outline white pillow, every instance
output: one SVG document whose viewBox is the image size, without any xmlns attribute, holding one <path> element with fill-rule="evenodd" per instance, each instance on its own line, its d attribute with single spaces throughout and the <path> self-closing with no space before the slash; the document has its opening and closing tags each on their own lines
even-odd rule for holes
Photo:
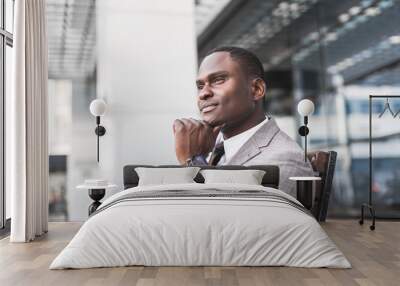
<svg viewBox="0 0 400 286">
<path fill-rule="evenodd" d="M 193 167 L 171 168 L 154 168 L 138 167 L 134 169 L 138 173 L 139 179 L 138 186 L 153 185 L 175 184 L 188 183 L 195 183 L 193 179 L 195 178 L 200 169 L 199 167 Z"/>
<path fill-rule="evenodd" d="M 229 183 L 244 184 L 257 185 L 261 185 L 264 176 L 266 172 L 262 170 L 223 170 L 208 169 L 200 171 L 200 172 L 204 178 L 206 183 Z"/>
</svg>

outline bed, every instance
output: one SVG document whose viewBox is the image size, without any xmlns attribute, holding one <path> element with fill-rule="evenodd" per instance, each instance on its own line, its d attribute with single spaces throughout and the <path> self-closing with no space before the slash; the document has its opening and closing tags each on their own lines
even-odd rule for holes
<svg viewBox="0 0 400 286">
<path fill-rule="evenodd" d="M 267 171 L 260 185 L 202 183 L 201 175 L 196 176 L 195 183 L 142 186 L 138 186 L 138 177 L 133 164 L 124 168 L 124 190 L 106 199 L 96 212 L 87 220 L 71 241 L 50 265 L 50 269 L 109 267 L 136 265 L 153 266 L 277 266 L 351 268 L 350 264 L 343 254 L 330 239 L 312 215 L 295 199 L 278 189 L 279 181 L 279 169 L 275 166 L 226 166 L 217 168 L 232 169 L 248 169 L 255 168 Z"/>
</svg>

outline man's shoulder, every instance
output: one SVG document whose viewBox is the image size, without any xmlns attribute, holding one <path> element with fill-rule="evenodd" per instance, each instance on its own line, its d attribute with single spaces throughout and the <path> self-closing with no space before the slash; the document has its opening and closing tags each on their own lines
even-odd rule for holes
<svg viewBox="0 0 400 286">
<path fill-rule="evenodd" d="M 280 130 L 279 131 L 271 142 L 271 144 L 280 144 L 284 143 L 284 147 L 286 145 L 289 147 L 293 147 L 300 148 L 299 144 L 286 133 L 284 131 Z"/>
<path fill-rule="evenodd" d="M 279 128 L 275 121 L 274 122 L 272 118 L 270 126 L 264 126 L 266 127 L 259 130 L 260 134 L 257 134 L 257 139 L 265 140 L 269 140 L 268 145 L 269 146 L 273 145 L 271 146 L 277 145 L 281 148 L 284 149 L 288 148 L 293 149 L 301 149 L 297 142 L 289 136 L 289 135 Z M 262 145 L 264 144 L 259 144 Z"/>
<path fill-rule="evenodd" d="M 300 145 L 286 133 L 280 129 L 278 129 L 274 136 L 270 141 L 268 145 L 260 148 L 261 153 L 259 155 L 260 157 L 264 156 L 271 157 L 281 157 L 282 159 L 290 156 L 294 159 L 301 158 L 304 156 L 304 152 Z"/>
<path fill-rule="evenodd" d="M 291 161 L 301 161 L 304 155 L 304 152 L 298 144 L 283 131 L 278 126 L 275 121 L 272 119 L 263 126 L 247 141 L 229 162 L 233 164 L 243 164 L 243 162 L 250 163 L 255 163 L 259 164 Z"/>
<path fill-rule="evenodd" d="M 246 163 L 249 165 L 268 164 L 275 165 L 279 165 L 281 174 L 294 173 L 304 175 L 309 175 L 313 174 L 312 168 L 309 162 L 304 162 L 304 151 L 299 144 L 283 131 L 279 130 L 272 139 L 267 146 L 259 147 L 259 153 Z"/>
</svg>

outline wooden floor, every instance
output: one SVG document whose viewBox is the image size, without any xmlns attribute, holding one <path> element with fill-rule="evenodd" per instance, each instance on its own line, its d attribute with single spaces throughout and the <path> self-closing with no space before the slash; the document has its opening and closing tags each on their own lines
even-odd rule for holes
<svg viewBox="0 0 400 286">
<path fill-rule="evenodd" d="M 325 222 L 323 227 L 350 261 L 354 268 L 348 270 L 332 269 L 314 269 L 279 267 L 131 267 L 76 270 L 48 270 L 49 264 L 73 236 L 80 227 L 81 223 L 50 223 L 50 232 L 45 236 L 29 244 L 10 244 L 8 237 L 0 241 L 0 285 L 4 286 L 31 285 L 66 285 L 70 286 L 81 285 L 165 285 L 169 286 L 188 285 L 253 285 L 257 286 L 266 285 L 394 285 L 400 285 L 400 222 L 377 222 L 377 229 L 373 232 L 369 230 L 368 225 L 359 226 L 357 221 L 343 220 Z"/>
</svg>

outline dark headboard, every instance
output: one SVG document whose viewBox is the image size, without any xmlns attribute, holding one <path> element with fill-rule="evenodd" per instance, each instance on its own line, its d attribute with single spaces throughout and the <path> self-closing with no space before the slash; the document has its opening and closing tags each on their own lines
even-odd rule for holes
<svg viewBox="0 0 400 286">
<path fill-rule="evenodd" d="M 279 184 L 279 167 L 274 165 L 258 165 L 248 166 L 232 165 L 227 166 L 197 166 L 203 169 L 221 169 L 230 170 L 253 169 L 262 170 L 266 171 L 262 181 L 262 185 L 267 187 L 278 188 Z M 137 167 L 142 167 L 155 168 L 159 167 L 166 168 L 171 168 L 184 167 L 179 165 L 161 165 L 157 166 L 149 165 L 125 165 L 123 171 L 124 189 L 135 187 L 138 185 L 139 177 L 134 169 Z M 198 183 L 204 183 L 204 179 L 199 172 L 194 180 Z"/>
</svg>

